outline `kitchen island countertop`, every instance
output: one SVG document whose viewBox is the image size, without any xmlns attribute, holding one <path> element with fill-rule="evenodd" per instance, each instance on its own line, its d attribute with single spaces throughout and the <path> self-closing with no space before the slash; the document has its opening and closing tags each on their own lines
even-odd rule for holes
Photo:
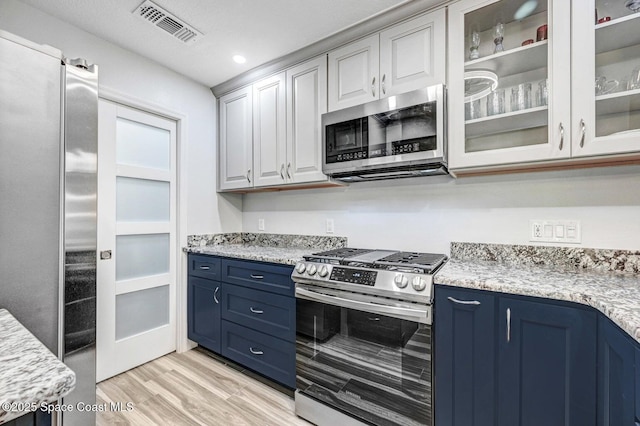
<svg viewBox="0 0 640 426">
<path fill-rule="evenodd" d="M 548 266 L 537 266 L 517 264 L 508 264 L 484 260 L 452 259 L 434 276 L 434 284 L 499 292 L 575 302 L 593 307 L 603 313 L 640 343 L 640 275 L 631 273 L 608 272 L 586 269 L 564 268 Z"/>
<path fill-rule="evenodd" d="M 0 309 L 0 424 L 19 417 L 31 411 L 30 407 L 39 407 L 43 404 L 56 403 L 58 399 L 63 397 L 70 393 L 75 387 L 76 380 L 75 373 L 62 362 L 5 309 Z"/>
</svg>

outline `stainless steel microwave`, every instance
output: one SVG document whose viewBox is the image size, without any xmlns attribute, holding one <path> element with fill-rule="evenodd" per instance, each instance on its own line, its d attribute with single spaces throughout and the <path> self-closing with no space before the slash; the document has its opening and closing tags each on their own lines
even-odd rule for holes
<svg viewBox="0 0 640 426">
<path fill-rule="evenodd" d="M 447 173 L 446 151 L 445 108 L 446 88 L 442 85 L 436 85 L 403 94 L 332 112 L 322 115 L 323 159 L 323 173 L 334 179 L 349 182 L 444 174 Z"/>
</svg>

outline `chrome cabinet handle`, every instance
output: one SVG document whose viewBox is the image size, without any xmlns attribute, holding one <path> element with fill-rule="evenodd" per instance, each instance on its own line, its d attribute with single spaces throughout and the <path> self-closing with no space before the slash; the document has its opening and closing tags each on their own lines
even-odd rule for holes
<svg viewBox="0 0 640 426">
<path fill-rule="evenodd" d="M 264 276 L 262 275 L 254 274 L 250 274 L 251 278 L 260 280 L 264 278 Z"/>
<path fill-rule="evenodd" d="M 251 180 L 250 175 L 251 169 L 248 169 L 247 174 L 247 176 L 246 176 L 249 183 L 251 183 Z"/>
<path fill-rule="evenodd" d="M 511 334 L 511 312 L 510 308 L 507 308 L 506 315 L 507 328 L 507 332 L 506 339 L 507 337 L 507 342 L 510 342 Z"/>
<path fill-rule="evenodd" d="M 255 314 L 262 314 L 265 312 L 262 310 L 255 309 L 252 307 L 250 307 L 250 311 Z"/>
<path fill-rule="evenodd" d="M 254 348 L 252 347 L 250 347 L 250 352 L 255 355 L 263 355 L 264 353 L 263 351 L 259 350 L 254 350 Z"/>
<path fill-rule="evenodd" d="M 383 95 L 384 94 L 386 94 L 385 85 L 386 74 L 383 74 L 381 82 L 381 87 Z"/>
<path fill-rule="evenodd" d="M 219 290 L 219 286 L 215 289 L 213 297 L 216 304 L 219 304 L 219 301 L 217 297 L 217 294 Z"/>
<path fill-rule="evenodd" d="M 291 167 L 291 163 L 288 163 L 287 168 L 287 176 L 290 180 L 292 178 L 291 175 L 290 171 Z"/>
<path fill-rule="evenodd" d="M 374 76 L 372 80 L 371 87 L 372 92 L 372 96 L 374 97 L 376 96 L 375 89 L 375 85 L 376 77 Z"/>
<path fill-rule="evenodd" d="M 563 149 L 564 133 L 564 128 L 562 123 L 561 122 L 559 126 L 560 128 L 560 137 L 561 137 L 559 145 L 559 150 L 561 150 Z"/>
<path fill-rule="evenodd" d="M 210 267 L 208 266 L 199 266 L 199 269 L 204 270 L 210 270 Z"/>
<path fill-rule="evenodd" d="M 583 118 L 580 122 L 581 130 L 581 135 L 580 146 L 581 148 L 584 147 L 584 144 L 586 132 L 586 125 Z"/>
<path fill-rule="evenodd" d="M 368 320 L 373 321 L 380 321 L 380 318 L 378 317 L 372 317 L 374 318 L 369 317 Z"/>
<path fill-rule="evenodd" d="M 282 180 L 285 180 L 284 171 L 284 162 L 281 166 L 280 173 L 280 177 L 281 175 Z"/>
<path fill-rule="evenodd" d="M 447 297 L 448 300 L 457 304 L 468 305 L 479 305 L 482 303 L 480 302 L 475 300 L 473 301 L 465 301 L 456 299 L 452 297 Z"/>
</svg>

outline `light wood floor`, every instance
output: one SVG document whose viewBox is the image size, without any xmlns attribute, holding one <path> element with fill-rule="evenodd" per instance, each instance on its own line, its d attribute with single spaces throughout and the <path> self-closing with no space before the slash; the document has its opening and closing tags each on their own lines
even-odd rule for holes
<svg viewBox="0 0 640 426">
<path fill-rule="evenodd" d="M 275 426 L 290 425 L 311 425 L 295 415 L 293 398 L 239 371 L 238 367 L 227 365 L 198 349 L 183 353 L 173 353 L 102 382 L 97 385 L 97 404 L 123 403 L 123 409 L 127 402 L 133 402 L 133 410 L 97 412 L 97 425 L 205 425 L 209 426 L 224 425 L 271 425 Z"/>
</svg>

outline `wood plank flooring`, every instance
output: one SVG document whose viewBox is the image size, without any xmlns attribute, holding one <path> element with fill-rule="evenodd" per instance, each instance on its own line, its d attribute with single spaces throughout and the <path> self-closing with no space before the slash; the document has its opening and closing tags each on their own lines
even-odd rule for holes
<svg viewBox="0 0 640 426">
<path fill-rule="evenodd" d="M 199 348 L 180 354 L 172 353 L 100 383 L 97 387 L 97 403 L 110 407 L 112 403 L 122 402 L 122 410 L 108 410 L 97 413 L 97 425 L 205 425 L 209 426 L 226 425 L 274 425 L 311 425 L 295 415 L 293 398 L 240 371 L 238 367 L 213 358 Z M 126 403 L 133 403 L 131 411 L 126 409 Z"/>
</svg>

